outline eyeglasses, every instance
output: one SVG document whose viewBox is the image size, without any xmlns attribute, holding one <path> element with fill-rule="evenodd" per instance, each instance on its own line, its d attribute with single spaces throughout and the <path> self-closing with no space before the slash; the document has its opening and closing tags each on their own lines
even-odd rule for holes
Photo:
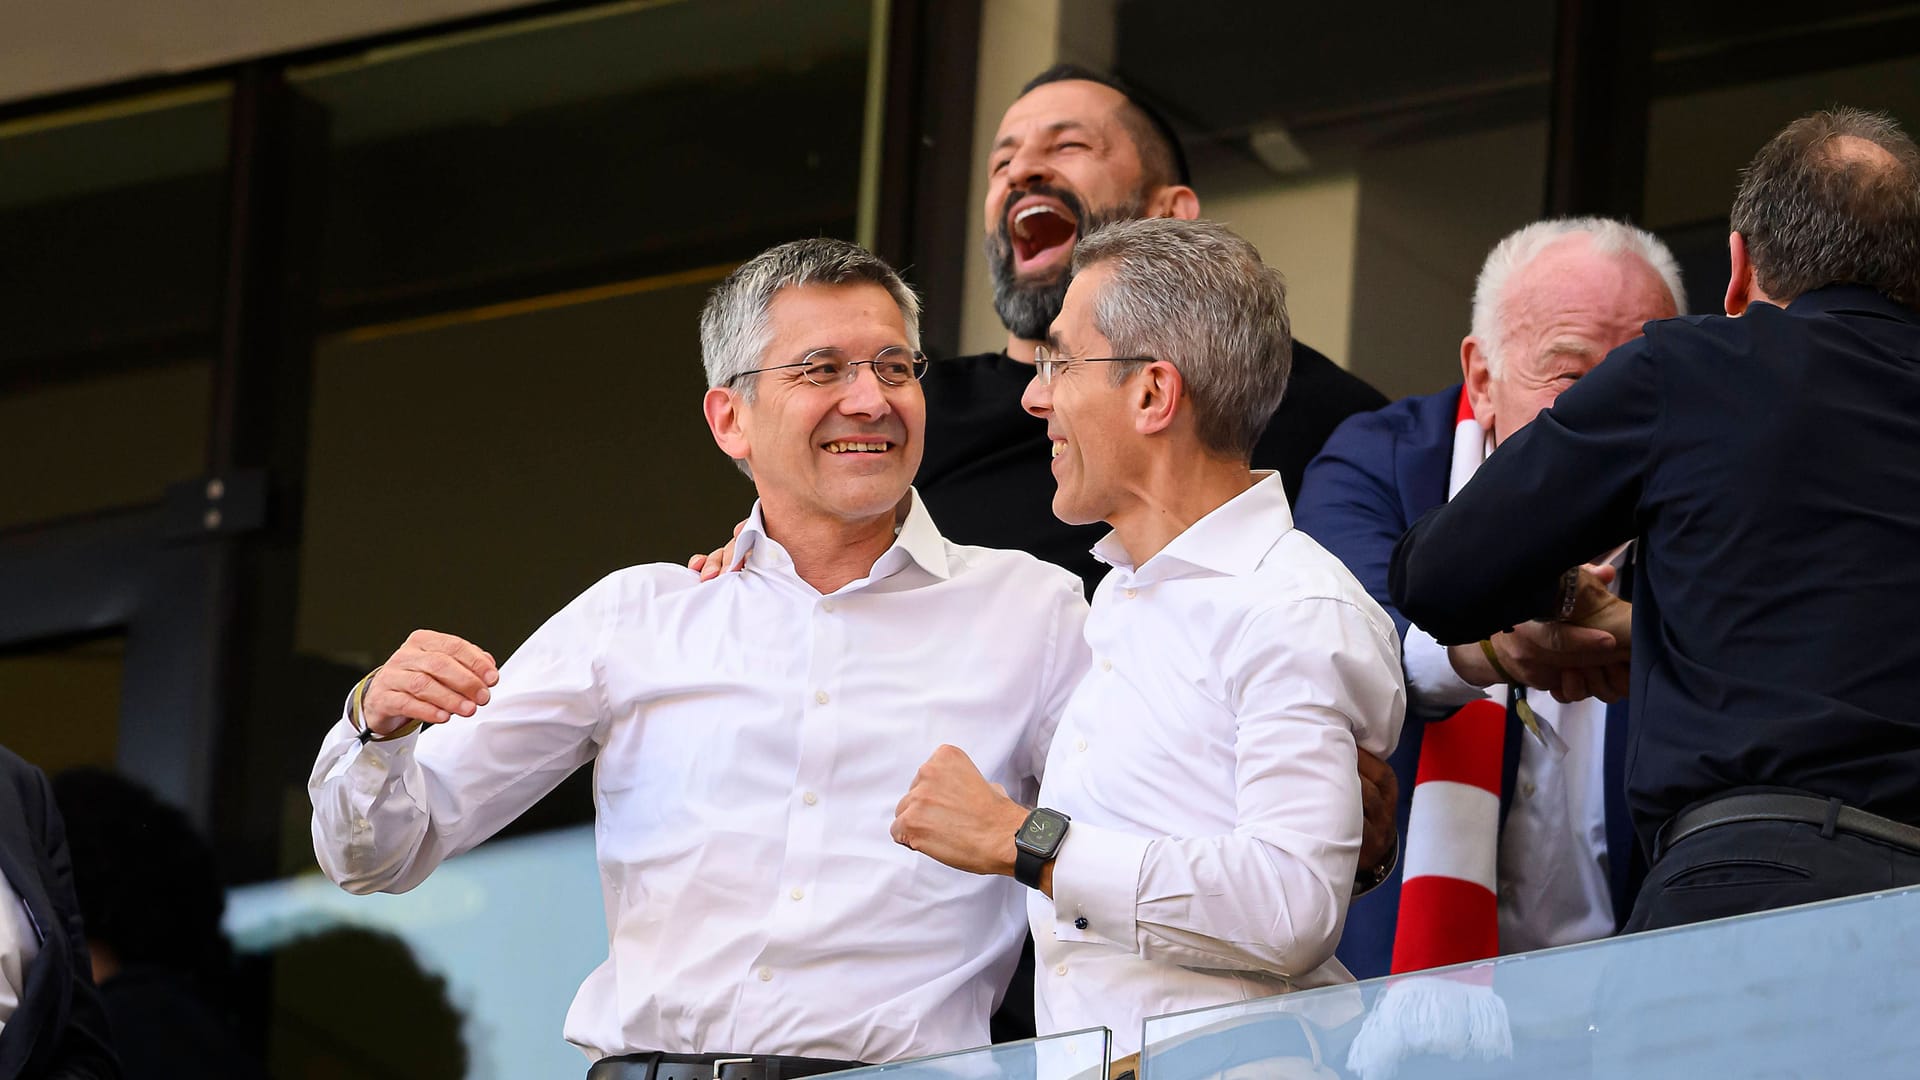
<svg viewBox="0 0 1920 1080">
<path fill-rule="evenodd" d="M 799 376 L 815 386 L 827 387 L 853 382 L 860 366 L 870 366 L 879 381 L 888 386 L 903 386 L 924 377 L 928 362 L 922 352 L 901 347 L 891 347 L 882 351 L 870 360 L 850 361 L 839 350 L 831 348 L 816 349 L 804 355 L 800 361 L 789 364 L 775 365 L 738 373 L 727 380 L 728 385 L 746 376 L 776 370 L 799 369 Z"/>
<path fill-rule="evenodd" d="M 1151 363 L 1156 358 L 1145 356 L 1092 358 L 1073 358 L 1052 352 L 1043 345 L 1036 345 L 1034 353 L 1034 360 L 1038 375 L 1043 385 L 1050 385 L 1056 376 L 1071 364 L 1086 363 Z"/>
</svg>

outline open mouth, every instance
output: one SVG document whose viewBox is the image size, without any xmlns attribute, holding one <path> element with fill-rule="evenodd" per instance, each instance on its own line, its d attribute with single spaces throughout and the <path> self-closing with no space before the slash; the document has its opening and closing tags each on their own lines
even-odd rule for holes
<svg viewBox="0 0 1920 1080">
<path fill-rule="evenodd" d="M 1011 240 L 1015 272 L 1023 273 L 1043 268 L 1064 260 L 1077 236 L 1078 221 L 1064 206 L 1050 200 L 1028 198 L 1018 202 L 1008 215 L 1007 229 Z"/>
<path fill-rule="evenodd" d="M 821 448 L 832 454 L 883 454 L 892 448 L 892 443 L 882 440 L 836 440 L 823 443 Z"/>
<path fill-rule="evenodd" d="M 1059 458 L 1064 451 L 1066 446 L 1066 441 L 1062 439 L 1052 440 L 1050 457 L 1053 459 Z"/>
</svg>

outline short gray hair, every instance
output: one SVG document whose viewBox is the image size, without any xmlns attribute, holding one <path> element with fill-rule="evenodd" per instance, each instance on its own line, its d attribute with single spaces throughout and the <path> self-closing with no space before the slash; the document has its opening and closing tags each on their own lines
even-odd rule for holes
<svg viewBox="0 0 1920 1080">
<path fill-rule="evenodd" d="M 1171 363 L 1180 373 L 1193 407 L 1199 439 L 1210 450 L 1247 459 L 1280 403 L 1290 370 L 1292 346 L 1283 275 L 1263 262 L 1255 246 L 1217 223 L 1163 218 L 1117 222 L 1093 232 L 1076 244 L 1072 271 L 1077 275 L 1096 265 L 1111 264 L 1112 274 L 1094 302 L 1093 322 L 1119 355 L 1141 355 Z M 1111 377 L 1122 380 L 1140 365 L 1119 364 Z"/>
<path fill-rule="evenodd" d="M 1593 251 L 1603 254 L 1637 257 L 1655 271 L 1666 287 L 1678 315 L 1689 310 L 1678 264 L 1667 246 L 1649 232 L 1624 222 L 1600 217 L 1586 216 L 1549 219 L 1530 224 L 1506 236 L 1491 250 L 1477 278 L 1472 307 L 1471 334 L 1479 340 L 1486 355 L 1490 374 L 1496 378 L 1502 376 L 1505 363 L 1505 309 L 1510 282 L 1538 256 L 1562 238 L 1577 235 L 1590 235 Z"/>
<path fill-rule="evenodd" d="M 1848 107 L 1812 113 L 1790 124 L 1765 144 L 1745 170 L 1730 214 L 1731 229 L 1743 237 L 1760 289 L 1783 303 L 1824 285 L 1846 283 L 1868 286 L 1909 307 L 1920 303 L 1920 151 L 1894 120 L 1883 114 Z M 1848 152 L 1837 140 L 1850 137 L 1868 142 L 1886 153 L 1887 159 Z"/>
<path fill-rule="evenodd" d="M 702 358 L 710 388 L 725 386 L 743 374 L 762 366 L 772 334 L 769 315 L 772 300 L 782 289 L 812 285 L 838 286 L 868 283 L 883 286 L 899 306 L 910 347 L 919 350 L 919 300 L 888 263 L 855 244 L 826 237 L 789 242 L 770 249 L 738 266 L 712 292 L 700 318 Z M 749 380 L 739 391 L 747 401 L 753 400 L 755 383 Z"/>
</svg>

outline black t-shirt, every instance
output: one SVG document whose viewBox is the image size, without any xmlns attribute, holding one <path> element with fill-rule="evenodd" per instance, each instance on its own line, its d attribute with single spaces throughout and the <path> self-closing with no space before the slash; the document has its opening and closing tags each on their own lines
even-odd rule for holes
<svg viewBox="0 0 1920 1080">
<path fill-rule="evenodd" d="M 998 353 L 933 361 L 923 382 L 928 408 L 925 455 L 915 484 L 942 534 L 959 543 L 1025 551 L 1081 575 L 1089 593 L 1107 569 L 1089 550 L 1108 531 L 1106 525 L 1068 526 L 1053 516 L 1051 502 L 1055 487 L 1045 423 L 1025 412 L 1019 401 L 1035 368 Z M 1253 467 L 1279 471 L 1289 500 L 1296 498 L 1305 468 L 1337 425 L 1351 414 L 1381 408 L 1389 402 L 1382 394 L 1311 348 L 1295 342 L 1289 384 L 1280 407 L 1252 454 Z"/>
</svg>

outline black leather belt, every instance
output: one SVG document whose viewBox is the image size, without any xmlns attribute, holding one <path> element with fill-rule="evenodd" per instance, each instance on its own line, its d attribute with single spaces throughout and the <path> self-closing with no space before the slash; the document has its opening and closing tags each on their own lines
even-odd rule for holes
<svg viewBox="0 0 1920 1080">
<path fill-rule="evenodd" d="M 674 1054 L 656 1052 L 631 1054 L 601 1059 L 589 1068 L 588 1080 L 786 1080 L 866 1067 L 860 1062 L 778 1055 Z"/>
<path fill-rule="evenodd" d="M 1820 826 L 1828 835 L 1837 830 L 1882 842 L 1920 854 L 1920 827 L 1912 826 L 1844 805 L 1840 800 L 1777 792 L 1757 792 L 1731 795 L 1708 801 L 1678 814 L 1663 827 L 1656 842 L 1656 860 L 1686 838 L 1707 829 L 1740 822 L 1783 821 Z"/>
</svg>

